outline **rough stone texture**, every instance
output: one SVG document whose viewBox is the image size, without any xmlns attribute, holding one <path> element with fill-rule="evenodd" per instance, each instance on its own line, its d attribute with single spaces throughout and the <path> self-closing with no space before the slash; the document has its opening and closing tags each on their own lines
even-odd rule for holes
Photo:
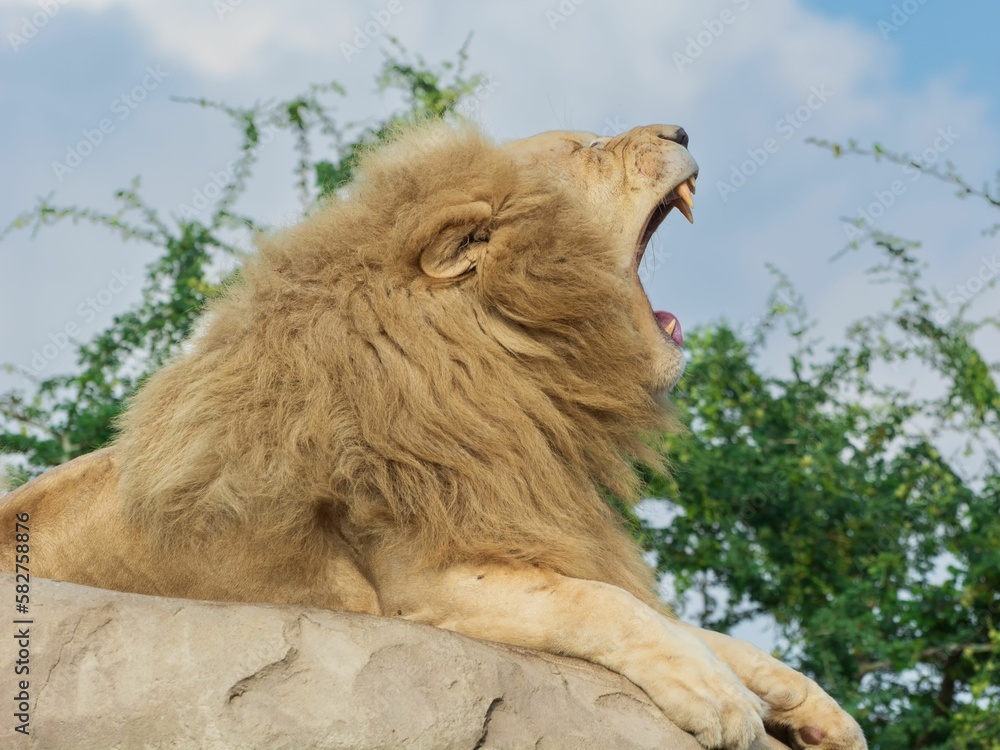
<svg viewBox="0 0 1000 750">
<path fill-rule="evenodd" d="M 14 667 L 18 649 L 9 623 L 0 647 L 3 705 L 0 747 L 69 750 L 152 748 L 376 749 L 577 748 L 669 748 L 698 750 L 699 744 L 665 719 L 640 690 L 619 675 L 586 663 L 475 640 L 430 627 L 382 618 L 296 607 L 203 602 L 132 595 L 33 578 L 30 611 L 30 738 L 13 732 L 12 698 L 16 690 Z M 10 575 L 0 576 L 0 602 L 14 618 L 14 582 Z"/>
</svg>

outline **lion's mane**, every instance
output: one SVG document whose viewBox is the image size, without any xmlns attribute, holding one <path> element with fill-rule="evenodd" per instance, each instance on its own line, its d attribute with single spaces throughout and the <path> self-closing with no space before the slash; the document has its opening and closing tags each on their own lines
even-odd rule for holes
<svg viewBox="0 0 1000 750">
<path fill-rule="evenodd" d="M 416 555 L 430 564 L 515 558 L 572 576 L 610 582 L 652 602 L 650 574 L 605 496 L 609 493 L 628 503 L 638 499 L 634 461 L 657 462 L 641 436 L 669 425 L 665 409 L 649 392 L 645 348 L 630 314 L 630 287 L 606 233 L 589 218 L 583 202 L 557 172 L 523 166 L 471 129 L 438 125 L 413 128 L 361 159 L 357 179 L 345 193 L 300 225 L 263 241 L 260 252 L 247 262 L 241 276 L 211 308 L 208 327 L 183 354 L 147 382 L 122 418 L 118 446 L 124 511 L 162 540 L 199 540 L 237 524 L 281 542 L 319 550 L 332 527 L 393 554 Z M 489 252 L 474 272 L 447 284 L 421 273 L 418 256 L 426 246 L 464 228 L 456 217 L 471 200 L 491 204 L 493 217 L 473 234 L 489 238 Z"/>
</svg>

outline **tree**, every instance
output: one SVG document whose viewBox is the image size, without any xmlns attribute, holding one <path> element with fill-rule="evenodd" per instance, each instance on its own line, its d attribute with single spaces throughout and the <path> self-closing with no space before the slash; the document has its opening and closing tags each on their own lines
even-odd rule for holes
<svg viewBox="0 0 1000 750">
<path fill-rule="evenodd" d="M 781 278 L 760 327 L 742 335 L 723 323 L 696 331 L 688 345 L 693 356 L 677 401 L 689 414 L 690 433 L 664 439 L 676 469 L 671 479 L 651 476 L 650 495 L 672 499 L 677 516 L 663 529 L 639 522 L 643 540 L 681 593 L 700 593 L 703 625 L 723 630 L 763 614 L 772 617 L 786 645 L 783 655 L 817 678 L 861 720 L 875 748 L 1000 748 L 1000 461 L 1000 396 L 996 376 L 1000 363 L 988 360 L 974 343 L 981 332 L 1000 327 L 1000 315 L 969 319 L 973 298 L 958 300 L 924 285 L 919 245 L 855 222 L 856 239 L 845 250 L 874 247 L 882 257 L 870 273 L 898 291 L 887 311 L 850 324 L 841 343 L 819 353 L 803 302 Z M 956 186 L 961 196 L 978 197 L 996 209 L 1000 192 L 973 189 L 950 166 L 943 172 L 878 147 L 868 150 L 819 142 L 837 155 L 859 154 L 910 165 Z M 756 362 L 777 322 L 783 319 L 796 345 L 787 376 L 763 375 Z M 898 383 L 901 363 L 922 374 L 916 383 Z M 988 292 L 996 283 L 995 272 L 981 287 Z"/>
<path fill-rule="evenodd" d="M 873 275 L 896 288 L 896 298 L 884 313 L 853 322 L 840 343 L 823 351 L 813 338 L 805 305 L 780 273 L 766 316 L 752 329 L 738 330 L 722 321 L 687 335 L 691 361 L 676 400 L 688 417 L 689 432 L 661 439 L 675 470 L 670 478 L 648 474 L 648 496 L 662 498 L 673 520 L 659 527 L 615 504 L 680 593 L 700 593 L 703 624 L 722 630 L 761 615 L 772 618 L 783 638 L 782 656 L 817 678 L 861 720 L 878 750 L 1000 748 L 1000 633 L 1000 507 L 998 366 L 975 346 L 979 332 L 1000 326 L 998 317 L 970 318 L 972 299 L 957 303 L 923 284 L 919 245 L 856 223 L 851 251 L 877 250 Z M 292 177 L 306 212 L 350 180 L 359 152 L 384 138 L 401 119 L 456 116 L 490 91 L 479 77 L 466 75 L 464 47 L 456 62 L 434 67 L 396 47 L 384 64 L 378 85 L 402 92 L 402 109 L 384 122 L 340 124 L 332 105 L 344 91 L 335 83 L 321 84 L 287 100 L 245 109 L 203 100 L 184 100 L 229 117 L 240 133 L 239 158 L 210 210 L 166 218 L 142 200 L 138 179 L 115 195 L 121 206 L 115 214 L 55 205 L 46 197 L 3 232 L 44 227 L 60 221 L 91 222 L 161 250 L 148 270 L 141 302 L 79 348 L 75 372 L 40 380 L 21 370 L 27 386 L 0 394 L 0 455 L 16 458 L 11 471 L 15 483 L 108 442 L 127 397 L 191 335 L 203 305 L 235 276 L 212 271 L 236 253 L 235 236 L 267 229 L 234 208 L 251 177 L 262 135 L 290 135 L 297 151 Z M 960 194 L 998 208 L 1000 191 L 970 187 L 950 166 L 940 171 L 883 149 L 819 143 L 838 156 L 852 154 L 905 163 L 956 186 Z M 786 375 L 766 374 L 760 356 L 778 334 L 797 342 Z M 936 389 L 914 393 L 895 382 L 900 364 L 919 367 Z"/>
</svg>

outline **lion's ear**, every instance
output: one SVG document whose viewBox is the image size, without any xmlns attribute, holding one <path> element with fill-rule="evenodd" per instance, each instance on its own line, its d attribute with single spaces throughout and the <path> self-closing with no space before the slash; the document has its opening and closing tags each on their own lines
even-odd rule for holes
<svg viewBox="0 0 1000 750">
<path fill-rule="evenodd" d="M 483 201 L 475 201 L 464 205 L 451 207 L 437 215 L 432 221 L 422 227 L 424 231 L 417 233 L 427 238 L 421 245 L 419 261 L 421 269 L 427 276 L 437 279 L 454 279 L 475 268 L 489 240 L 488 227 L 493 215 L 492 205 Z"/>
</svg>

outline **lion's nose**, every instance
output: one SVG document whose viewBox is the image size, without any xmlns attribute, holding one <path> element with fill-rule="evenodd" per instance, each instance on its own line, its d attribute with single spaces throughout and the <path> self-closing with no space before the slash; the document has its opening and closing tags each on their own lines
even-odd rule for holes
<svg viewBox="0 0 1000 750">
<path fill-rule="evenodd" d="M 651 126 L 657 130 L 656 136 L 661 139 L 675 142 L 686 148 L 689 142 L 689 137 L 686 131 L 681 126 L 664 125 L 662 126 Z"/>
</svg>

